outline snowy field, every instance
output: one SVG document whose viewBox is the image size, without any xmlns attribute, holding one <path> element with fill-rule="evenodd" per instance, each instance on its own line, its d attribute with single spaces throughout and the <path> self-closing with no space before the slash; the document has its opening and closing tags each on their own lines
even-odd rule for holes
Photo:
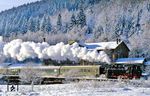
<svg viewBox="0 0 150 96">
<path fill-rule="evenodd" d="M 121 81 L 117 82 L 107 81 L 95 82 L 97 81 L 84 81 L 76 83 L 65 84 L 47 85 L 35 85 L 34 88 L 34 92 L 32 91 L 31 93 L 31 86 L 29 85 L 20 85 L 19 88 L 19 92 L 6 92 L 7 88 L 7 86 L 5 85 L 0 85 L 0 91 L 1 89 L 0 96 L 150 96 L 150 82 L 148 81 L 143 81 L 139 80 L 139 81 L 134 80 L 134 81 L 123 82 Z"/>
</svg>

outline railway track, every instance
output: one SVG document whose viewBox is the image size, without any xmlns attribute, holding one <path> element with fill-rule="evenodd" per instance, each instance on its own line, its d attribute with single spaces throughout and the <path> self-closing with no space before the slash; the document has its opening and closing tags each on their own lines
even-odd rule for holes
<svg viewBox="0 0 150 96">
<path fill-rule="evenodd" d="M 103 81 L 107 81 L 118 82 L 120 81 L 127 82 L 131 80 L 127 79 L 115 79 L 101 78 L 97 78 L 83 77 L 59 77 L 49 76 L 45 76 L 47 77 L 42 77 L 41 85 L 42 84 L 63 84 L 67 82 L 72 82 L 87 81 L 101 81 L 99 82 Z M 8 78 L 4 80 L 7 82 L 9 81 L 11 83 L 16 83 L 20 84 L 20 80 L 21 81 L 19 77 L 20 76 L 13 75 L 11 76 L 4 76 Z"/>
<path fill-rule="evenodd" d="M 51 78 L 48 78 L 43 81 L 44 82 L 46 82 L 43 84 L 48 84 L 46 83 L 51 84 L 58 83 L 63 84 L 65 82 L 70 81 L 68 82 L 73 82 L 86 81 L 107 81 L 118 82 L 120 81 L 127 82 L 131 80 L 127 79 L 114 79 L 100 78 L 94 78 L 80 77 L 55 77 Z"/>
</svg>

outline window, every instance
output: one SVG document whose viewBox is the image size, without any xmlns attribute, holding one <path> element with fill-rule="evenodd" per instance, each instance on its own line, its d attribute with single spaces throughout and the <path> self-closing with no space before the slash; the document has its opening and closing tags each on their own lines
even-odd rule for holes
<svg viewBox="0 0 150 96">
<path fill-rule="evenodd" d="M 90 69 L 87 69 L 88 72 L 90 72 Z"/>
</svg>

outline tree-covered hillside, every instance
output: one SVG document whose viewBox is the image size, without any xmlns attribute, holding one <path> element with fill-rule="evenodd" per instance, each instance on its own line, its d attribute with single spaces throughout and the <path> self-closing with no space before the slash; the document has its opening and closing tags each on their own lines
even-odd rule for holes
<svg viewBox="0 0 150 96">
<path fill-rule="evenodd" d="M 20 6 L 0 13 L 0 35 L 6 36 L 10 39 L 16 38 L 20 38 L 24 40 L 28 40 L 38 42 L 43 40 L 43 38 L 47 38 L 45 40 L 51 44 L 55 44 L 62 41 L 66 43 L 70 40 L 79 40 L 87 42 L 94 42 L 111 40 L 115 40 L 119 38 L 131 45 L 131 56 L 141 57 L 150 57 L 149 52 L 150 47 L 149 43 L 150 39 L 149 35 L 150 23 L 150 0 L 43 0 L 37 2 Z"/>
<path fill-rule="evenodd" d="M 78 0 L 43 0 L 34 3 L 23 5 L 19 7 L 8 10 L 5 11 L 0 13 L 0 34 L 5 36 L 9 36 L 11 34 L 9 33 L 15 32 L 20 33 L 20 32 L 24 33 L 30 30 L 31 31 L 35 32 L 40 30 L 45 31 L 51 31 L 51 24 L 49 16 L 57 16 L 57 14 L 63 12 L 61 11 L 67 10 L 67 11 L 72 13 L 72 12 L 76 11 L 82 6 L 84 9 L 87 8 L 87 7 L 99 2 L 101 0 L 82 0 L 84 1 Z M 46 21 L 48 22 L 45 22 Z"/>
</svg>

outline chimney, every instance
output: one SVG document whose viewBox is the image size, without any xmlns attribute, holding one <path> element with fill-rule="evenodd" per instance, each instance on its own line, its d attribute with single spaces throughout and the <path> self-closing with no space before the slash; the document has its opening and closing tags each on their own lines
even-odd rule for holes
<svg viewBox="0 0 150 96">
<path fill-rule="evenodd" d="M 118 39 L 119 43 L 121 42 L 121 39 Z"/>
<path fill-rule="evenodd" d="M 44 42 L 46 42 L 46 38 L 44 36 L 43 41 Z"/>
<path fill-rule="evenodd" d="M 116 41 L 117 43 L 118 44 L 119 44 L 119 40 L 118 37 Z"/>
<path fill-rule="evenodd" d="M 118 45 L 121 41 L 122 40 L 117 38 L 117 40 L 116 41 Z"/>
</svg>

